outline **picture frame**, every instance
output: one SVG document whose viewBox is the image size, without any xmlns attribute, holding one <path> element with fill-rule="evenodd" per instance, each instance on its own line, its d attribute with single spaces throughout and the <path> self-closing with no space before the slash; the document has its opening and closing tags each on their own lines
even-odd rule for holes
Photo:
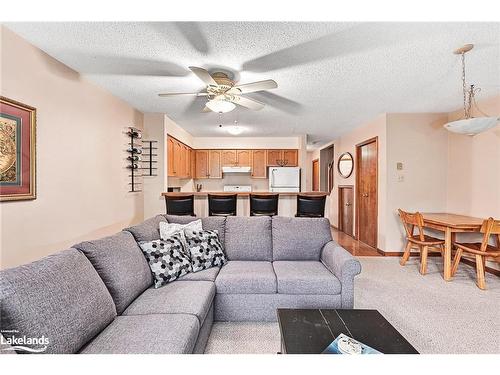
<svg viewBox="0 0 500 375">
<path fill-rule="evenodd" d="M 36 198 L 36 108 L 20 102 L 1 96 L 0 97 L 0 201 L 32 200 Z"/>
</svg>

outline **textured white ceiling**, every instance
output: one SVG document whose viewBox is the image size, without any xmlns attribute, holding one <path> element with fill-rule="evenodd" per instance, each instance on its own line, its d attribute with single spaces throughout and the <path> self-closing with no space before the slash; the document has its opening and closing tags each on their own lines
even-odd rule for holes
<svg viewBox="0 0 500 375">
<path fill-rule="evenodd" d="M 461 104 L 460 58 L 451 52 L 465 43 L 474 43 L 477 47 L 467 56 L 469 81 L 483 87 L 480 98 L 500 94 L 500 23 L 295 23 L 277 22 L 135 23 L 7 23 L 8 27 L 50 55 L 144 112 L 163 112 L 195 136 L 221 135 L 218 114 L 201 112 L 205 99 L 187 97 L 161 98 L 156 95 L 161 92 L 195 92 L 204 89 L 202 82 L 186 68 L 191 65 L 204 67 L 212 71 L 222 70 L 232 73 L 237 81 L 244 83 L 273 78 L 280 87 L 265 93 L 247 94 L 268 104 L 262 111 L 252 111 L 240 107 L 222 117 L 223 124 L 229 124 L 236 120 L 247 130 L 242 136 L 283 136 L 306 133 L 310 141 L 326 142 L 383 112 L 445 112 L 457 109 Z"/>
</svg>

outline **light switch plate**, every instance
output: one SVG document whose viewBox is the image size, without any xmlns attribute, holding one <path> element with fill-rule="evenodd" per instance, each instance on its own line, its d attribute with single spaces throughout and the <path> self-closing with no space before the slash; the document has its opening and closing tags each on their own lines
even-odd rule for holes
<svg viewBox="0 0 500 375">
<path fill-rule="evenodd" d="M 397 170 L 403 170 L 403 164 L 402 162 L 398 162 L 397 165 Z"/>
</svg>

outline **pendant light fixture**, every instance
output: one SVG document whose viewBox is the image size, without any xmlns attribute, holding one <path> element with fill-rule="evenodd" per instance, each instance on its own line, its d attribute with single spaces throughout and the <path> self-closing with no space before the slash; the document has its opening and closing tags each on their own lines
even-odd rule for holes
<svg viewBox="0 0 500 375">
<path fill-rule="evenodd" d="M 490 117 L 480 110 L 476 102 L 475 95 L 481 90 L 472 84 L 468 86 L 466 82 L 465 59 L 465 54 L 473 49 L 473 44 L 467 44 L 453 52 L 460 55 L 461 55 L 462 65 L 462 79 L 463 101 L 463 118 L 459 120 L 447 123 L 443 126 L 448 130 L 455 133 L 470 135 L 472 136 L 496 126 L 500 120 L 498 117 Z M 484 115 L 484 117 L 473 117 L 473 109 L 475 109 L 477 113 Z"/>
</svg>

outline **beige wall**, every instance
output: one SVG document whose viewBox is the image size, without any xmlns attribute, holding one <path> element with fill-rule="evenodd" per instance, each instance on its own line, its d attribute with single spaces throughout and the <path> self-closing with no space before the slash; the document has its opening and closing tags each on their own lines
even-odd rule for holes
<svg viewBox="0 0 500 375">
<path fill-rule="evenodd" d="M 1 268 L 7 268 L 31 261 L 70 246 L 80 241 L 111 234 L 143 219 L 143 198 L 141 193 L 128 193 L 128 172 L 125 167 L 126 127 L 132 125 L 142 127 L 143 117 L 141 113 L 102 89 L 86 81 L 77 73 L 44 53 L 4 27 L 0 27 L 1 39 L 1 95 L 37 107 L 37 199 L 32 201 L 0 202 L 1 215 Z"/>
<path fill-rule="evenodd" d="M 374 137 L 378 137 L 378 150 L 379 154 L 378 167 L 378 235 L 377 244 L 380 249 L 384 249 L 385 243 L 386 209 L 386 153 L 386 115 L 384 114 L 378 116 L 373 120 L 366 123 L 326 145 L 324 147 L 334 144 L 335 161 L 337 161 L 340 155 L 345 152 L 350 152 L 355 159 L 356 155 L 356 145 L 364 141 Z M 327 201 L 330 222 L 337 227 L 338 225 L 338 185 L 353 185 L 355 188 L 355 169 L 349 178 L 342 178 L 335 167 L 334 187 Z M 319 151 L 316 155 L 313 151 L 312 159 L 319 157 Z"/>
<path fill-rule="evenodd" d="M 387 114 L 387 154 L 386 195 L 385 242 L 381 248 L 385 251 L 394 252 L 402 251 L 405 239 L 402 226 L 397 212 L 398 208 L 412 212 L 416 211 L 425 212 L 446 212 L 447 180 L 446 172 L 448 164 L 447 158 L 448 132 L 443 126 L 447 121 L 447 115 L 442 113 L 433 114 L 421 113 L 414 114 Z M 399 162 L 403 164 L 403 170 L 397 170 L 396 165 Z"/>
<path fill-rule="evenodd" d="M 449 132 L 448 159 L 448 172 L 447 207 L 449 211 L 479 217 L 485 217 L 492 216 L 500 219 L 500 124 L 494 128 L 472 137 Z M 500 116 L 500 95 L 478 103 L 481 110 L 491 116 Z M 462 117 L 462 111 L 457 111 L 449 114 L 449 122 Z"/>
<path fill-rule="evenodd" d="M 193 137 L 193 147 L 197 149 L 201 149 L 220 148 L 218 149 L 245 148 L 284 148 L 299 149 L 301 146 L 301 137 Z"/>
</svg>

